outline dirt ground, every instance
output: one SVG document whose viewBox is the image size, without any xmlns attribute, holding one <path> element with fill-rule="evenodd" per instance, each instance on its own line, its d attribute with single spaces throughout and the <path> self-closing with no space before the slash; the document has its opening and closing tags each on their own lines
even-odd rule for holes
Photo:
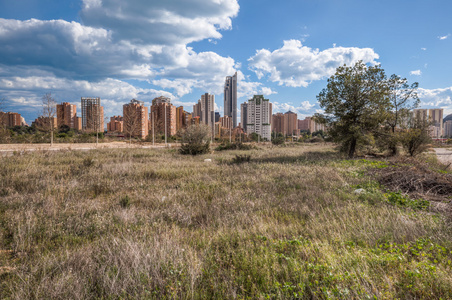
<svg viewBox="0 0 452 300">
<path fill-rule="evenodd" d="M 95 143 L 59 143 L 51 145 L 49 144 L 0 144 L 0 156 L 7 156 L 11 155 L 15 152 L 42 151 L 81 150 L 103 149 L 120 148 L 162 148 L 166 146 L 163 144 L 157 144 L 154 146 L 151 144 L 129 144 L 126 142 L 113 142 L 109 143 L 100 143 L 96 145 Z M 176 145 L 169 144 L 169 147 Z"/>
<path fill-rule="evenodd" d="M 447 165 L 452 164 L 452 149 L 450 148 L 436 148 L 434 149 L 437 155 L 439 161 Z"/>
</svg>

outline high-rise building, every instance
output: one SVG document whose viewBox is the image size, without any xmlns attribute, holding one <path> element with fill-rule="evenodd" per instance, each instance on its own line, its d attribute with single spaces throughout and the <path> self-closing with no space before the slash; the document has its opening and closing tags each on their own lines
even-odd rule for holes
<svg viewBox="0 0 452 300">
<path fill-rule="evenodd" d="M 163 103 L 169 103 L 167 104 L 171 103 L 171 99 L 168 97 L 162 96 L 161 96 L 154 98 L 152 101 L 152 105 L 157 105 Z"/>
<path fill-rule="evenodd" d="M 452 137 L 452 120 L 448 120 L 443 124 L 444 126 L 444 136 L 450 138 Z"/>
<path fill-rule="evenodd" d="M 187 127 L 186 119 L 186 112 L 184 111 L 183 106 L 181 106 L 176 108 L 176 132 Z"/>
<path fill-rule="evenodd" d="M 86 131 L 103 132 L 104 130 L 104 116 L 103 107 L 100 105 L 101 101 L 99 97 L 95 98 L 87 98 L 81 97 L 82 119 L 82 129 Z"/>
<path fill-rule="evenodd" d="M 228 116 L 223 116 L 225 117 L 220 117 L 219 122 L 222 128 L 229 129 L 227 130 L 233 129 L 232 124 L 232 118 Z"/>
<path fill-rule="evenodd" d="M 82 129 L 82 118 L 77 116 L 75 119 L 75 125 L 74 129 L 81 131 Z"/>
<path fill-rule="evenodd" d="M 219 112 L 215 112 L 215 123 L 219 122 L 220 120 L 220 113 Z"/>
<path fill-rule="evenodd" d="M 325 131 L 325 126 L 324 124 L 316 123 L 311 117 L 307 117 L 303 120 L 298 120 L 298 130 L 304 131 L 308 131 L 311 133 L 315 132 L 320 130 Z"/>
<path fill-rule="evenodd" d="M 224 115 L 232 118 L 232 122 L 234 129 L 237 125 L 237 72 L 232 76 L 227 76 L 225 81 L 224 90 Z"/>
<path fill-rule="evenodd" d="M 443 120 L 443 109 L 414 109 L 413 112 L 413 117 L 418 120 L 424 121 L 428 121 L 430 126 L 430 135 L 434 138 L 439 138 L 444 135 Z"/>
<path fill-rule="evenodd" d="M 26 124 L 24 119 L 19 113 L 9 112 L 0 112 L 0 125 L 8 127 L 21 126 L 25 126 Z"/>
<path fill-rule="evenodd" d="M 149 132 L 148 123 L 148 108 L 145 106 L 143 101 L 139 101 L 133 98 L 128 104 L 123 105 L 123 131 L 128 134 L 134 137 L 138 137 L 142 139 L 146 138 Z"/>
<path fill-rule="evenodd" d="M 298 123 L 297 114 L 291 111 L 289 111 L 284 114 L 285 118 L 285 122 L 287 125 L 287 135 L 298 135 Z"/>
<path fill-rule="evenodd" d="M 248 104 L 247 125 L 247 134 L 256 133 L 266 140 L 271 140 L 271 122 L 272 108 L 271 104 L 268 99 L 265 99 L 263 95 L 255 95 L 253 98 L 248 100 Z"/>
<path fill-rule="evenodd" d="M 245 133 L 246 131 L 247 133 L 247 120 L 248 112 L 247 108 L 248 103 L 246 102 L 241 104 L 241 125 Z"/>
<path fill-rule="evenodd" d="M 75 105 L 65 102 L 56 105 L 57 119 L 58 128 L 59 128 L 64 125 L 68 126 L 69 128 L 74 129 L 76 126 L 76 105 Z"/>
<path fill-rule="evenodd" d="M 281 133 L 285 135 L 287 134 L 287 127 L 285 127 L 284 116 L 284 114 L 282 113 L 277 113 L 272 115 L 272 132 L 279 133 Z"/>
<path fill-rule="evenodd" d="M 32 126 L 39 128 L 51 129 L 49 127 L 50 124 L 55 130 L 57 127 L 57 118 L 53 117 L 50 118 L 48 117 L 39 116 L 33 123 L 32 121 Z"/>
<path fill-rule="evenodd" d="M 166 100 L 161 102 L 162 96 L 157 98 L 153 99 L 152 103 L 150 117 L 151 123 L 150 121 L 151 127 L 155 125 L 155 131 L 164 134 L 171 135 L 175 135 L 177 131 L 176 107 L 170 103 L 171 102 Z"/>
<path fill-rule="evenodd" d="M 215 106 L 215 96 L 208 93 L 206 93 L 201 96 L 201 122 L 211 127 L 212 131 L 212 134 L 214 134 L 215 126 L 214 128 L 215 122 L 215 114 L 214 110 Z"/>
<path fill-rule="evenodd" d="M 187 127 L 192 124 L 192 113 L 190 113 L 186 111 L 184 111 L 185 119 L 185 125 L 186 123 L 185 127 Z"/>
<path fill-rule="evenodd" d="M 114 116 L 110 118 L 110 122 L 108 123 L 107 124 L 107 132 L 123 132 L 123 117 L 121 116 Z"/>
<path fill-rule="evenodd" d="M 298 125 L 297 114 L 293 112 L 289 111 L 283 114 L 279 113 L 272 115 L 272 132 L 281 133 L 284 135 L 289 135 L 298 134 Z"/>
<path fill-rule="evenodd" d="M 201 108 L 201 100 L 198 100 L 198 103 L 193 106 L 193 111 L 192 116 L 193 118 L 197 117 L 201 117 L 201 112 L 202 114 L 201 110 L 202 106 Z"/>
</svg>

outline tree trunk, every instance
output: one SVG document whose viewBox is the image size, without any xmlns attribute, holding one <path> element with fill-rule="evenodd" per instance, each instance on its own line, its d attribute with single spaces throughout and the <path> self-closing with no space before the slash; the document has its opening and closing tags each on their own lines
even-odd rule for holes
<svg viewBox="0 0 452 300">
<path fill-rule="evenodd" d="M 53 130 L 51 130 L 50 133 L 50 139 L 51 143 L 50 143 L 52 147 L 53 143 Z"/>
<path fill-rule="evenodd" d="M 349 158 L 353 158 L 354 156 L 354 155 L 356 148 L 357 141 L 356 138 L 352 138 L 350 145 L 348 157 L 349 155 Z"/>
</svg>

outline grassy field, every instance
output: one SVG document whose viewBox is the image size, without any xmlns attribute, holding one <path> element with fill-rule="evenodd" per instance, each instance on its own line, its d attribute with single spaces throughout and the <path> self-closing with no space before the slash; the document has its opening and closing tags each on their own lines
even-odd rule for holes
<svg viewBox="0 0 452 300">
<path fill-rule="evenodd" d="M 305 145 L 279 148 L 265 147 L 249 151 L 225 151 L 197 157 L 182 156 L 174 149 L 109 149 L 44 153 L 29 153 L 0 159 L 0 298 L 23 299 L 116 299 L 120 298 L 233 299 L 452 299 L 452 228 L 449 216 L 421 199 L 405 199 L 403 195 L 382 190 L 368 170 L 391 167 L 384 161 L 348 160 L 340 156 L 329 145 Z M 251 155 L 250 163 L 234 163 L 235 155 Z M 365 192 L 355 193 L 358 188 L 364 188 Z M 208 157 L 213 162 L 203 162 Z"/>
</svg>

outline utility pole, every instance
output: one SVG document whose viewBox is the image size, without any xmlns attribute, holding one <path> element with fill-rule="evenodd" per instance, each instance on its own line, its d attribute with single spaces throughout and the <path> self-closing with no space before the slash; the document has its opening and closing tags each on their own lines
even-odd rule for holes
<svg viewBox="0 0 452 300">
<path fill-rule="evenodd" d="M 167 104 L 165 104 L 165 146 L 167 146 L 167 114 L 166 110 Z"/>
<path fill-rule="evenodd" d="M 154 115 L 154 111 L 151 112 L 152 125 L 152 129 L 153 143 L 153 147 L 155 144 L 155 135 L 154 131 L 155 127 Z"/>
<path fill-rule="evenodd" d="M 96 113 L 97 124 L 96 125 L 96 148 L 98 145 L 98 139 L 100 123 L 100 108 L 101 107 L 97 106 Z"/>
</svg>

